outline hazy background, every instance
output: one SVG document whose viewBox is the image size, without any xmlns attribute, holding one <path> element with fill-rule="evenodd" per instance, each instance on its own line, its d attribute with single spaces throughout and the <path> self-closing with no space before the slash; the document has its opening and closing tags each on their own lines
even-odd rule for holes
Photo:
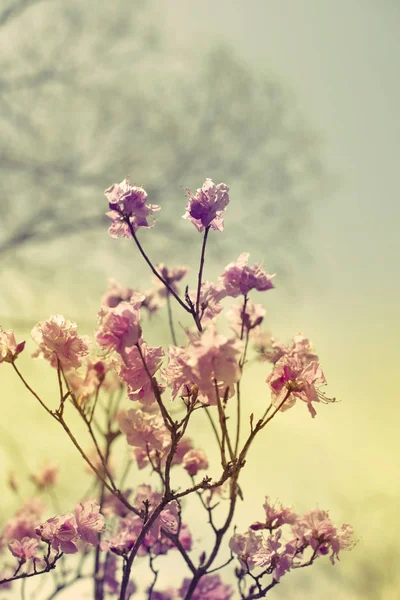
<svg viewBox="0 0 400 600">
<path fill-rule="evenodd" d="M 104 188 L 127 175 L 150 191 L 152 200 L 162 205 L 155 231 L 144 231 L 142 237 L 155 260 L 196 263 L 198 237 L 180 217 L 186 200 L 180 186 L 199 187 L 206 176 L 231 184 L 231 202 L 226 215 L 226 231 L 210 240 L 208 276 L 214 276 L 243 249 L 277 275 L 276 290 L 264 297 L 269 327 L 282 341 L 301 330 L 313 340 L 329 383 L 329 392 L 342 400 L 334 406 L 322 406 L 314 421 L 300 405 L 280 417 L 254 449 L 242 478 L 249 491 L 236 521 L 243 529 L 261 507 L 265 493 L 305 511 L 317 505 L 329 509 L 336 522 L 352 522 L 361 541 L 335 568 L 323 563 L 288 576 L 270 597 L 300 600 L 306 598 L 395 600 L 399 590 L 397 532 L 400 485 L 398 427 L 400 411 L 397 395 L 399 318 L 399 109 L 400 6 L 394 1 L 260 0 L 225 0 L 132 2 L 121 0 L 109 4 L 49 1 L 8 4 L 2 0 L 0 16 L 0 152 L 2 220 L 0 226 L 0 325 L 17 329 L 20 336 L 28 336 L 33 323 L 59 312 L 82 323 L 82 331 L 92 331 L 99 298 L 110 275 L 125 284 L 149 286 L 150 279 L 133 248 L 125 241 L 108 239 L 102 217 L 105 210 Z M 4 364 L 0 370 L 3 415 L 0 460 L 5 482 L 9 468 L 36 468 L 49 453 L 69 466 L 61 485 L 66 510 L 75 497 L 82 465 L 69 444 L 23 391 Z M 53 373 L 24 356 L 20 360 L 25 373 L 45 393 L 51 394 Z M 252 409 L 265 391 L 261 366 L 258 385 L 247 389 Z M 6 489 L 1 499 L 0 512 L 8 513 L 13 501 Z"/>
</svg>

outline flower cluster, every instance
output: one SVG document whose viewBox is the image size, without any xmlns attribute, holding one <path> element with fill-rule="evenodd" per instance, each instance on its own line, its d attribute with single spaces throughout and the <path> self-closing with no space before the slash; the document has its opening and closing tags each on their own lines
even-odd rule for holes
<svg viewBox="0 0 400 600">
<path fill-rule="evenodd" d="M 81 364 L 82 360 L 88 353 L 88 341 L 84 338 L 80 337 L 77 332 L 77 324 L 64 319 L 61 315 L 54 315 L 47 320 L 39 323 L 33 328 L 31 333 L 34 340 L 39 347 L 33 356 L 47 359 L 55 369 L 60 365 L 65 371 L 78 368 Z"/>
<path fill-rule="evenodd" d="M 223 183 L 215 185 L 212 180 L 207 178 L 200 189 L 198 189 L 194 195 L 188 188 L 186 191 L 189 200 L 186 206 L 186 212 L 183 218 L 190 220 L 199 232 L 203 231 L 207 227 L 221 232 L 224 228 L 223 214 L 229 202 L 229 187 Z"/>
<path fill-rule="evenodd" d="M 12 363 L 24 349 L 25 345 L 25 341 L 17 343 L 13 330 L 4 330 L 0 328 L 0 362 L 7 362 Z"/>
<path fill-rule="evenodd" d="M 139 187 L 131 186 L 129 179 L 125 179 L 119 184 L 114 184 L 104 192 L 109 204 L 110 211 L 106 215 L 111 219 L 112 223 L 109 229 L 109 233 L 113 238 L 124 237 L 128 238 L 132 237 L 132 231 L 135 232 L 141 227 L 147 228 L 152 226 L 149 219 L 153 212 L 160 210 L 159 205 L 146 204 L 147 198 L 147 193 L 143 188 Z"/>
<path fill-rule="evenodd" d="M 312 563 L 319 556 L 329 554 L 333 565 L 341 550 L 348 550 L 353 547 L 353 529 L 347 524 L 338 529 L 332 522 L 327 512 L 316 509 L 303 516 L 297 515 L 291 508 L 271 505 L 268 496 L 264 505 L 266 516 L 265 523 L 257 522 L 251 525 L 248 531 L 242 534 L 237 533 L 230 539 L 230 548 L 237 557 L 241 566 L 241 576 L 253 572 L 252 579 L 260 582 L 266 573 L 272 573 L 275 582 L 280 581 L 281 577 L 293 569 L 300 568 Z M 287 532 L 287 541 L 284 541 L 285 532 Z"/>
<path fill-rule="evenodd" d="M 229 201 L 228 186 L 208 179 L 194 194 L 188 190 L 185 216 L 203 236 L 195 286 L 180 290 L 180 283 L 190 270 L 185 266 L 168 267 L 163 263 L 153 264 L 139 240 L 138 229 L 153 227 L 152 216 L 161 207 L 147 203 L 147 192 L 125 180 L 107 189 L 111 237 L 129 237 L 151 268 L 154 286 L 145 292 L 111 281 L 101 301 L 94 341 L 78 335 L 76 324 L 57 314 L 33 327 L 32 336 L 38 347 L 33 356 L 45 358 L 57 371 L 54 378 L 59 406 L 51 409 L 27 382 L 15 362 L 26 342 L 17 342 L 13 331 L 0 329 L 0 363 L 10 363 L 16 376 L 67 436 L 84 461 L 86 471 L 92 474 L 89 491 L 78 500 L 74 512 L 62 513 L 63 496 L 57 495 L 58 466 L 49 462 L 30 475 L 27 483 L 35 494 L 5 523 L 0 535 L 0 586 L 3 591 L 12 582 L 57 570 L 52 598 L 82 578 L 93 577 L 93 598 L 100 600 L 113 596 L 121 600 L 135 597 L 138 589 L 131 576 L 140 575 L 147 564 L 152 580 L 145 592 L 153 600 L 230 600 L 236 596 L 246 600 L 262 598 L 290 571 L 311 565 L 319 557 L 329 555 L 332 565 L 343 550 L 353 547 L 351 526 L 336 527 L 327 512 L 317 509 L 300 516 L 290 507 L 265 499 L 263 518 L 252 523 L 244 534 L 235 529 L 235 510 L 239 496 L 243 499 L 240 477 L 255 438 L 261 435 L 270 421 L 302 400 L 314 418 L 316 402 L 331 402 L 320 389 L 327 383 L 311 341 L 299 333 L 290 344 L 280 344 L 263 327 L 266 311 L 262 304 L 255 304 L 249 295 L 273 289 L 272 277 L 258 264 L 249 266 L 247 252 L 227 265 L 216 282 L 204 278 L 207 242 L 212 230 L 224 230 L 224 213 Z M 266 385 L 262 384 L 259 405 L 248 415 L 242 380 L 251 366 L 254 348 L 272 395 L 269 405 L 265 405 Z M 158 324 L 164 313 L 172 343 L 169 347 L 148 344 L 146 318 L 159 311 Z M 164 554 L 176 552 L 186 572 L 176 569 L 174 587 L 157 589 Z M 196 519 L 211 527 L 214 544 L 204 552 L 200 539 L 193 539 L 186 511 L 193 501 Z M 214 441 L 214 455 L 210 443 L 204 451 L 191 433 L 209 425 Z M 233 560 L 233 554 L 239 562 L 235 572 L 237 591 L 218 572 Z M 19 474 L 9 474 L 8 485 L 17 498 L 23 493 Z M 81 442 L 77 423 L 69 419 L 73 410 L 90 441 L 90 450 Z M 219 554 L 226 536 L 230 536 L 231 559 L 225 562 Z M 225 336 L 220 329 L 221 314 L 234 297 L 226 313 L 231 331 Z M 54 505 L 51 513 L 43 501 L 48 496 Z M 82 555 L 73 564 L 74 554 Z M 143 474 L 144 482 L 136 481 Z"/>
</svg>

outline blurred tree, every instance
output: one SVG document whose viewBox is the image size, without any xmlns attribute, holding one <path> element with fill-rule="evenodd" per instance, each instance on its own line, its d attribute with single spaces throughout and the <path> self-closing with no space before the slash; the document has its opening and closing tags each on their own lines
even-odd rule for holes
<svg viewBox="0 0 400 600">
<path fill-rule="evenodd" d="M 324 194 L 325 177 L 319 158 L 318 143 L 298 117 L 292 100 L 276 79 L 256 73 L 234 56 L 229 48 L 219 46 L 197 57 L 189 52 L 184 57 L 171 46 L 149 1 L 115 0 L 112 4 L 75 0 L 13 0 L 0 13 L 0 132 L 0 154 L 2 214 L 0 225 L 0 262 L 4 277 L 17 269 L 40 280 L 59 268 L 61 258 L 50 262 L 48 250 L 41 256 L 36 249 L 52 243 L 52 255 L 57 256 L 54 244 L 69 235 L 80 234 L 68 248 L 69 260 L 86 257 L 88 231 L 106 226 L 103 189 L 127 176 L 147 189 L 150 201 L 179 217 L 186 201 L 178 186 L 199 187 L 207 176 L 230 185 L 236 206 L 231 215 L 232 238 L 239 234 L 243 242 L 256 238 L 266 240 L 269 263 L 283 271 L 299 251 L 299 238 L 308 220 L 310 203 Z M 156 244 L 164 244 L 167 235 L 172 255 L 178 243 L 170 216 L 163 221 L 160 214 Z M 169 249 L 163 248 L 163 260 L 168 260 Z M 186 241 L 179 232 L 180 245 Z M 186 228 L 186 236 L 194 234 Z"/>
</svg>

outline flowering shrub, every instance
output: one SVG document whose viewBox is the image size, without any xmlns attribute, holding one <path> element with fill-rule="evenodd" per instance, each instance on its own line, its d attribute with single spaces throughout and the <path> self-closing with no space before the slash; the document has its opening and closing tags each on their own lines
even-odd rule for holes
<svg viewBox="0 0 400 600">
<path fill-rule="evenodd" d="M 332 564 L 342 551 L 353 547 L 351 526 L 335 527 L 326 511 L 315 509 L 301 516 L 291 508 L 265 500 L 265 520 L 250 523 L 245 533 L 235 529 L 235 507 L 244 497 L 238 481 L 253 442 L 275 416 L 293 407 L 297 401 L 305 402 L 312 417 L 316 417 L 316 403 L 334 402 L 320 391 L 326 380 L 310 341 L 299 333 L 290 345 L 279 344 L 261 330 L 265 310 L 249 298 L 252 291 L 266 292 L 273 288 L 272 278 L 261 265 L 249 266 L 245 252 L 225 268 L 216 284 L 203 279 L 207 240 L 211 230 L 224 231 L 224 213 L 229 201 L 229 187 L 207 179 L 194 195 L 189 190 L 185 216 L 202 236 L 197 286 L 182 295 L 178 285 L 187 274 L 187 267 L 154 266 L 138 238 L 140 228 L 154 226 L 153 213 L 161 208 L 147 203 L 147 193 L 126 180 L 105 190 L 109 202 L 110 236 L 131 238 L 154 275 L 155 288 L 144 293 L 113 282 L 102 300 L 93 342 L 79 335 L 76 324 L 57 314 L 33 327 L 32 336 L 38 347 L 33 356 L 47 360 L 54 373 L 57 406 L 53 409 L 31 388 L 18 367 L 18 358 L 26 343 L 17 341 L 13 332 L 0 330 L 0 362 L 8 363 L 23 384 L 70 439 L 95 478 L 89 498 L 80 499 L 70 513 L 47 516 L 38 495 L 45 490 L 54 493 L 58 472 L 56 465 L 48 464 L 30 477 L 38 496 L 26 501 L 3 527 L 0 539 L 0 590 L 53 571 L 57 572 L 51 598 L 68 587 L 78 585 L 82 578 L 93 577 L 93 598 L 117 597 L 122 600 L 141 596 L 135 583 L 135 565 L 147 560 L 152 581 L 141 597 L 154 600 L 227 600 L 234 597 L 251 600 L 264 597 L 290 572 L 313 564 L 318 557 L 329 555 Z M 258 415 L 246 414 L 241 403 L 241 381 L 249 365 L 248 356 L 253 344 L 260 360 L 273 365 L 268 373 L 265 367 L 265 396 L 271 400 L 260 404 Z M 152 347 L 145 340 L 143 314 L 162 310 L 165 304 L 172 342 L 168 348 Z M 186 501 L 189 496 L 199 503 L 210 530 L 203 550 L 196 549 L 185 514 Z M 163 556 L 174 552 L 182 565 L 182 577 L 176 588 L 160 589 L 157 580 Z M 191 437 L 199 410 L 206 414 L 215 441 L 216 455 L 204 452 Z M 93 448 L 87 451 L 68 425 L 67 413 L 75 409 L 88 430 Z M 226 311 L 233 334 L 229 339 L 217 330 L 223 308 L 222 302 L 227 296 L 240 299 Z M 118 438 L 130 447 L 130 458 L 124 469 L 116 451 Z M 187 316 L 188 323 L 177 332 L 172 302 Z M 128 482 L 130 467 L 146 472 L 147 483 Z M 14 474 L 9 481 L 12 490 L 19 491 Z M 158 482 L 153 488 L 148 484 L 150 473 Z M 223 580 L 223 569 L 230 569 L 231 575 Z"/>
</svg>

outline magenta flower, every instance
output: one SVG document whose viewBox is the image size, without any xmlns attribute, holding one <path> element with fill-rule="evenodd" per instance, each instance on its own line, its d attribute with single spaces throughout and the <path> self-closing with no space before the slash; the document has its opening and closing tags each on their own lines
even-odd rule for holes
<svg viewBox="0 0 400 600">
<path fill-rule="evenodd" d="M 201 578 L 199 583 L 191 598 L 194 600 L 229 600 L 232 598 L 234 590 L 231 586 L 223 584 L 219 575 L 206 575 Z M 184 598 L 189 588 L 191 581 L 190 579 L 184 579 L 183 583 L 179 591 L 181 598 Z"/>
<path fill-rule="evenodd" d="M 209 465 L 207 457 L 204 451 L 200 449 L 190 449 L 184 456 L 182 464 L 185 469 L 189 474 L 193 476 L 197 474 L 199 470 L 203 470 L 207 469 Z"/>
<path fill-rule="evenodd" d="M 185 435 L 179 440 L 176 451 L 173 458 L 172 464 L 178 465 L 182 463 L 185 456 L 189 451 L 193 449 L 193 444 L 192 439 Z"/>
<path fill-rule="evenodd" d="M 49 320 L 41 322 L 34 326 L 31 333 L 34 340 L 39 346 L 38 350 L 32 355 L 36 357 L 44 358 L 50 362 L 53 367 L 57 367 L 59 362 L 65 371 L 80 367 L 82 358 L 88 354 L 88 346 L 87 339 L 79 336 L 77 332 L 77 324 L 64 319 L 61 315 L 53 315 Z"/>
<path fill-rule="evenodd" d="M 319 402 L 327 403 L 336 401 L 334 398 L 329 400 L 319 389 L 319 385 L 325 385 L 326 381 L 319 363 L 313 362 L 303 365 L 297 356 L 286 355 L 278 361 L 266 380 L 272 391 L 272 399 L 275 406 L 280 406 L 287 394 L 289 394 L 280 409 L 284 411 L 294 406 L 296 399 L 300 399 L 306 403 L 312 417 L 315 417 L 316 412 L 312 403 Z"/>
<path fill-rule="evenodd" d="M 294 556 L 293 548 L 290 545 L 283 549 L 280 540 L 282 534 L 282 530 L 279 530 L 264 540 L 260 551 L 255 554 L 253 558 L 256 565 L 272 571 L 273 577 L 276 581 L 280 581 L 280 578 L 290 570 Z"/>
<path fill-rule="evenodd" d="M 115 350 L 124 357 L 128 348 L 132 348 L 140 339 L 142 332 L 140 324 L 140 306 L 145 296 L 140 294 L 135 294 L 129 302 L 121 302 L 113 309 L 107 312 L 102 318 L 95 337 L 97 342 L 104 350 L 109 351 Z"/>
<path fill-rule="evenodd" d="M 12 363 L 24 349 L 25 345 L 25 341 L 18 343 L 17 344 L 13 330 L 3 330 L 0 326 L 0 362 L 7 362 Z"/>
<path fill-rule="evenodd" d="M 53 549 L 58 552 L 62 551 L 64 554 L 71 554 L 76 553 L 78 549 L 76 543 L 78 540 L 78 535 L 76 527 L 76 522 L 74 516 L 70 514 L 67 514 L 62 516 L 57 516 L 49 519 L 35 529 L 36 534 L 45 542 L 50 544 Z"/>
<path fill-rule="evenodd" d="M 109 279 L 108 284 L 108 288 L 101 300 L 101 307 L 99 313 L 100 321 L 106 313 L 111 309 L 115 308 L 122 302 L 130 302 L 131 298 L 138 293 L 132 288 L 124 287 L 115 280 L 113 279 Z"/>
<path fill-rule="evenodd" d="M 217 389 L 222 399 L 228 389 L 228 396 L 232 397 L 234 393 L 234 385 L 239 379 L 241 375 L 241 369 L 239 365 L 239 360 L 242 349 L 242 341 L 235 339 L 228 339 L 217 333 L 215 326 L 210 326 L 199 337 L 191 335 L 189 344 L 186 348 L 169 346 L 169 362 L 167 368 L 163 371 L 163 375 L 172 389 L 172 396 L 175 397 L 179 393 L 186 396 L 195 384 L 199 390 L 199 397 L 213 405 L 217 404 Z"/>
<path fill-rule="evenodd" d="M 223 214 L 229 202 L 229 194 L 228 196 L 229 187 L 223 183 L 215 185 L 210 178 L 206 179 L 201 188 L 197 189 L 196 194 L 194 194 L 188 189 L 185 190 L 189 200 L 186 206 L 186 212 L 183 218 L 190 220 L 200 233 L 205 228 L 210 227 L 214 230 L 222 231 L 224 228 Z"/>
<path fill-rule="evenodd" d="M 185 266 L 179 266 L 171 268 L 168 268 L 162 263 L 158 265 L 158 270 L 163 278 L 177 294 L 179 290 L 177 284 L 181 280 L 185 277 L 189 269 Z M 159 286 L 158 292 L 161 297 L 166 297 L 169 292 L 167 288 L 158 280 L 154 282 Z"/>
<path fill-rule="evenodd" d="M 352 538 L 353 534 L 353 529 L 350 525 L 344 524 L 339 531 L 331 520 L 328 512 L 318 509 L 314 509 L 302 517 L 297 520 L 292 529 L 296 539 L 293 545 L 310 545 L 313 550 L 317 550 L 318 554 L 325 555 L 331 550 L 330 560 L 334 565 L 335 558 L 339 558 L 339 554 L 340 550 L 349 550 L 354 546 L 355 542 Z"/>
<path fill-rule="evenodd" d="M 207 281 L 202 283 L 200 297 L 200 320 L 204 323 L 208 321 L 214 320 L 223 309 L 222 305 L 220 303 L 226 296 L 225 290 L 221 284 L 217 284 Z M 194 306 L 196 304 L 197 294 L 197 290 L 189 290 L 189 296 Z"/>
<path fill-rule="evenodd" d="M 231 263 L 227 265 L 220 279 L 225 289 L 226 295 L 234 297 L 241 295 L 247 295 L 250 291 L 254 289 L 258 291 L 265 291 L 273 288 L 272 279 L 275 275 L 270 275 L 265 272 L 261 265 L 248 266 L 249 253 L 242 253 L 235 263 Z"/>
<path fill-rule="evenodd" d="M 128 444 L 135 448 L 139 448 L 155 450 L 162 452 L 170 445 L 170 438 L 168 430 L 165 427 L 162 417 L 159 415 L 146 414 L 140 410 L 131 409 L 126 412 L 119 413 L 118 418 L 119 425 L 121 430 L 126 436 Z"/>
<path fill-rule="evenodd" d="M 38 546 L 38 540 L 28 537 L 24 537 L 21 541 L 16 539 L 9 543 L 8 546 L 11 553 L 23 563 L 33 558 L 37 558 L 36 553 Z"/>
<path fill-rule="evenodd" d="M 78 504 L 75 510 L 75 516 L 77 529 L 78 533 L 82 540 L 93 546 L 97 546 L 99 542 L 98 535 L 104 528 L 105 522 L 104 516 L 100 514 L 100 506 L 96 500 L 91 500 Z"/>
<path fill-rule="evenodd" d="M 255 533 L 252 529 L 250 529 L 243 534 L 234 534 L 230 540 L 229 545 L 232 552 L 237 555 L 239 561 L 242 567 L 252 569 L 255 567 L 256 563 L 254 557 L 261 550 L 263 539 L 260 535 Z"/>
<path fill-rule="evenodd" d="M 86 363 L 86 371 L 83 375 L 75 371 L 70 371 L 68 374 L 68 384 L 77 402 L 80 406 L 84 406 L 90 397 L 95 394 L 103 383 L 106 375 L 106 363 L 102 360 L 94 362 L 88 359 Z M 107 388 L 107 384 L 103 387 Z"/>
<path fill-rule="evenodd" d="M 230 309 L 226 314 L 232 329 L 240 338 L 242 334 L 257 335 L 255 329 L 259 327 L 263 320 L 266 312 L 261 304 L 254 304 L 252 301 L 248 300 L 244 312 L 243 309 L 243 302 L 232 305 Z"/>
<path fill-rule="evenodd" d="M 121 556 L 129 552 L 135 543 L 142 529 L 143 525 L 141 518 L 131 513 L 118 521 L 118 525 L 117 532 L 109 539 L 103 540 L 100 544 L 101 550 L 105 551 L 110 550 L 115 554 Z"/>
<path fill-rule="evenodd" d="M 266 529 L 271 531 L 286 524 L 291 524 L 295 523 L 297 516 L 290 507 L 286 507 L 281 504 L 275 503 L 274 505 L 270 503 L 270 499 L 266 495 L 266 500 L 263 506 L 264 506 L 266 517 L 265 523 L 257 522 L 251 525 L 251 529 L 257 531 L 257 530 Z"/>
<path fill-rule="evenodd" d="M 136 346 L 128 350 L 125 355 L 125 362 L 120 365 L 119 372 L 120 378 L 126 383 L 128 391 L 128 395 L 131 400 L 137 400 L 144 405 L 150 405 L 155 402 L 155 396 L 151 381 L 148 372 L 153 376 L 159 368 L 163 358 L 164 354 L 162 347 L 149 347 L 144 341 L 140 345 L 140 351 Z M 165 389 L 159 383 L 158 388 L 161 394 Z M 141 351 L 146 367 L 145 369 L 140 353 Z"/>
<path fill-rule="evenodd" d="M 149 220 L 153 213 L 161 209 L 158 205 L 146 204 L 147 197 L 147 193 L 143 188 L 139 187 L 131 186 L 129 179 L 125 179 L 119 184 L 114 184 L 104 192 L 109 202 L 110 211 L 105 214 L 113 221 L 108 231 L 110 236 L 115 238 L 122 237 L 131 238 L 132 234 L 128 222 L 128 220 L 135 232 L 141 227 L 148 228 L 154 226 Z"/>
</svg>

